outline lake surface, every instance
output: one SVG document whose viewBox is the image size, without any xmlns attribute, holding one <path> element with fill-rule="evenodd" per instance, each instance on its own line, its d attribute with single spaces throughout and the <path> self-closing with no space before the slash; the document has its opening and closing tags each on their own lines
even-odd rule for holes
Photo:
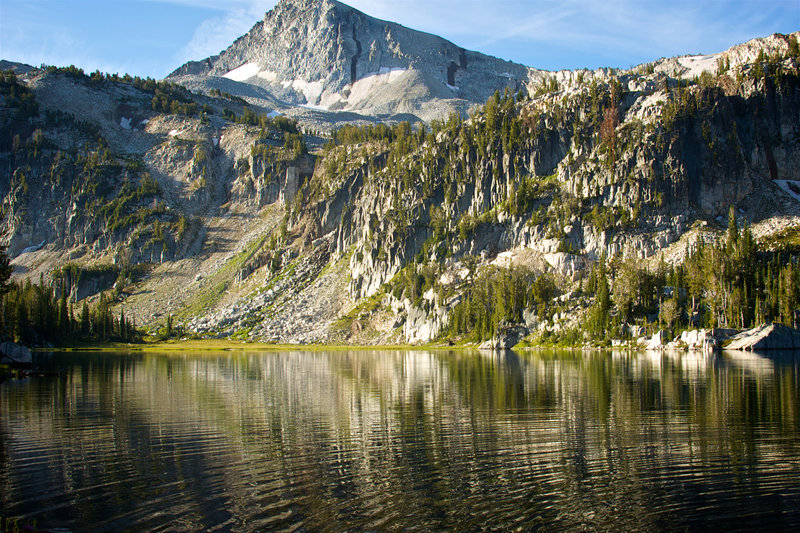
<svg viewBox="0 0 800 533">
<path fill-rule="evenodd" d="M 61 375 L 0 383 L 0 515 L 47 528 L 68 528 L 73 531 L 278 530 L 340 531 L 345 530 L 613 530 L 617 531 L 800 530 L 800 359 L 791 355 L 776 362 L 756 355 L 663 357 L 659 354 L 561 353 L 480 354 L 414 351 L 230 352 L 209 354 L 65 353 L 38 356 L 38 367 L 63 370 Z"/>
</svg>

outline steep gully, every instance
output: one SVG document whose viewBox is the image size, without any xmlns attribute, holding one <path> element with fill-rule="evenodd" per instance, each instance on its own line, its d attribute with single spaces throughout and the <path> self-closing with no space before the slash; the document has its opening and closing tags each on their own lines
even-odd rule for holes
<svg viewBox="0 0 800 533">
<path fill-rule="evenodd" d="M 361 42 L 357 38 L 355 25 L 353 28 L 353 39 L 355 42 L 357 47 L 357 51 L 351 62 L 351 84 L 354 84 L 357 80 L 357 63 L 360 58 L 362 54 L 362 46 Z"/>
</svg>

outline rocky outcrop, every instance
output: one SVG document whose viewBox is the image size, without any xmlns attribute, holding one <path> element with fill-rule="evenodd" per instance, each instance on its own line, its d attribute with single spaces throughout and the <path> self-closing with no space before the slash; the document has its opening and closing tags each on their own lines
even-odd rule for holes
<svg viewBox="0 0 800 533">
<path fill-rule="evenodd" d="M 230 196 L 236 201 L 244 203 L 252 203 L 257 209 L 277 202 L 284 208 L 290 207 L 297 193 L 313 174 L 317 158 L 312 155 L 303 155 L 292 160 L 272 159 L 265 159 L 254 148 L 247 159 L 241 159 L 236 167 L 237 179 L 232 183 Z M 258 140 L 254 146 L 258 148 L 265 145 Z M 274 149 L 275 145 L 267 145 Z"/>
<path fill-rule="evenodd" d="M 711 329 L 704 329 L 683 331 L 673 342 L 675 346 L 687 349 L 691 351 L 714 351 L 719 349 L 724 341 L 737 333 L 737 330 L 722 328 L 713 328 Z"/>
<path fill-rule="evenodd" d="M 737 333 L 738 330 L 723 328 L 713 328 L 709 329 L 686 330 L 671 340 L 665 330 L 659 330 L 648 338 L 644 337 L 640 338 L 638 343 L 648 350 L 685 351 L 696 351 L 709 352 L 719 350 L 723 343 Z"/>
<path fill-rule="evenodd" d="M 742 332 L 733 337 L 730 343 L 724 347 L 728 350 L 756 351 L 767 350 L 791 350 L 800 349 L 800 331 L 778 324 L 764 324 L 764 325 L 748 330 Z"/>
<path fill-rule="evenodd" d="M 657 330 L 650 338 L 644 339 L 644 348 L 648 350 L 659 350 L 663 349 L 666 345 L 668 341 L 667 332 L 663 330 Z"/>
<path fill-rule="evenodd" d="M 524 327 L 519 325 L 505 325 L 500 328 L 491 339 L 480 344 L 479 348 L 483 350 L 509 350 L 515 346 L 528 334 L 528 330 Z"/>
<path fill-rule="evenodd" d="M 32 363 L 32 353 L 28 348 L 9 341 L 0 342 L 0 363 L 15 366 L 30 366 Z"/>
<path fill-rule="evenodd" d="M 425 306 L 433 309 L 429 312 L 415 305 L 407 299 L 402 302 L 406 318 L 403 324 L 403 332 L 406 342 L 417 344 L 429 342 L 435 339 L 447 325 L 448 315 L 448 308 L 429 304 L 430 300 L 425 300 Z"/>
</svg>

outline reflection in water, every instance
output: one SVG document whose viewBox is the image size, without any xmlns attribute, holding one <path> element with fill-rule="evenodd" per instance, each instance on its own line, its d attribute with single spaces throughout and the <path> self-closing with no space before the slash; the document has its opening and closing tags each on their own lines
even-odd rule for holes
<svg viewBox="0 0 800 533">
<path fill-rule="evenodd" d="M 42 526 L 100 530 L 153 530 L 397 529 L 456 530 L 503 528 L 675 530 L 775 528 L 800 528 L 800 384 L 795 360 L 694 356 L 672 358 L 650 353 L 572 353 L 494 354 L 391 351 L 295 352 L 281 353 L 222 353 L 214 355 L 102 354 L 57 354 L 39 363 L 69 369 L 63 376 L 0 384 L 0 506 L 3 515 L 37 520 Z"/>
</svg>

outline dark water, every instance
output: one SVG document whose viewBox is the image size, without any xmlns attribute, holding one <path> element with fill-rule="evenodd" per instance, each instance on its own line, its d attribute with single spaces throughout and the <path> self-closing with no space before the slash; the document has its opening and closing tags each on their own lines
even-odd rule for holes
<svg viewBox="0 0 800 533">
<path fill-rule="evenodd" d="M 650 354 L 572 353 L 507 354 L 342 351 L 324 352 L 185 354 L 59 354 L 39 357 L 39 366 L 66 369 L 62 375 L 0 384 L 0 515 L 47 528 L 66 527 L 74 531 L 279 530 L 585 530 L 619 531 L 800 530 L 800 360 L 790 356 L 778 362 L 756 356 L 668 358 Z"/>
</svg>

